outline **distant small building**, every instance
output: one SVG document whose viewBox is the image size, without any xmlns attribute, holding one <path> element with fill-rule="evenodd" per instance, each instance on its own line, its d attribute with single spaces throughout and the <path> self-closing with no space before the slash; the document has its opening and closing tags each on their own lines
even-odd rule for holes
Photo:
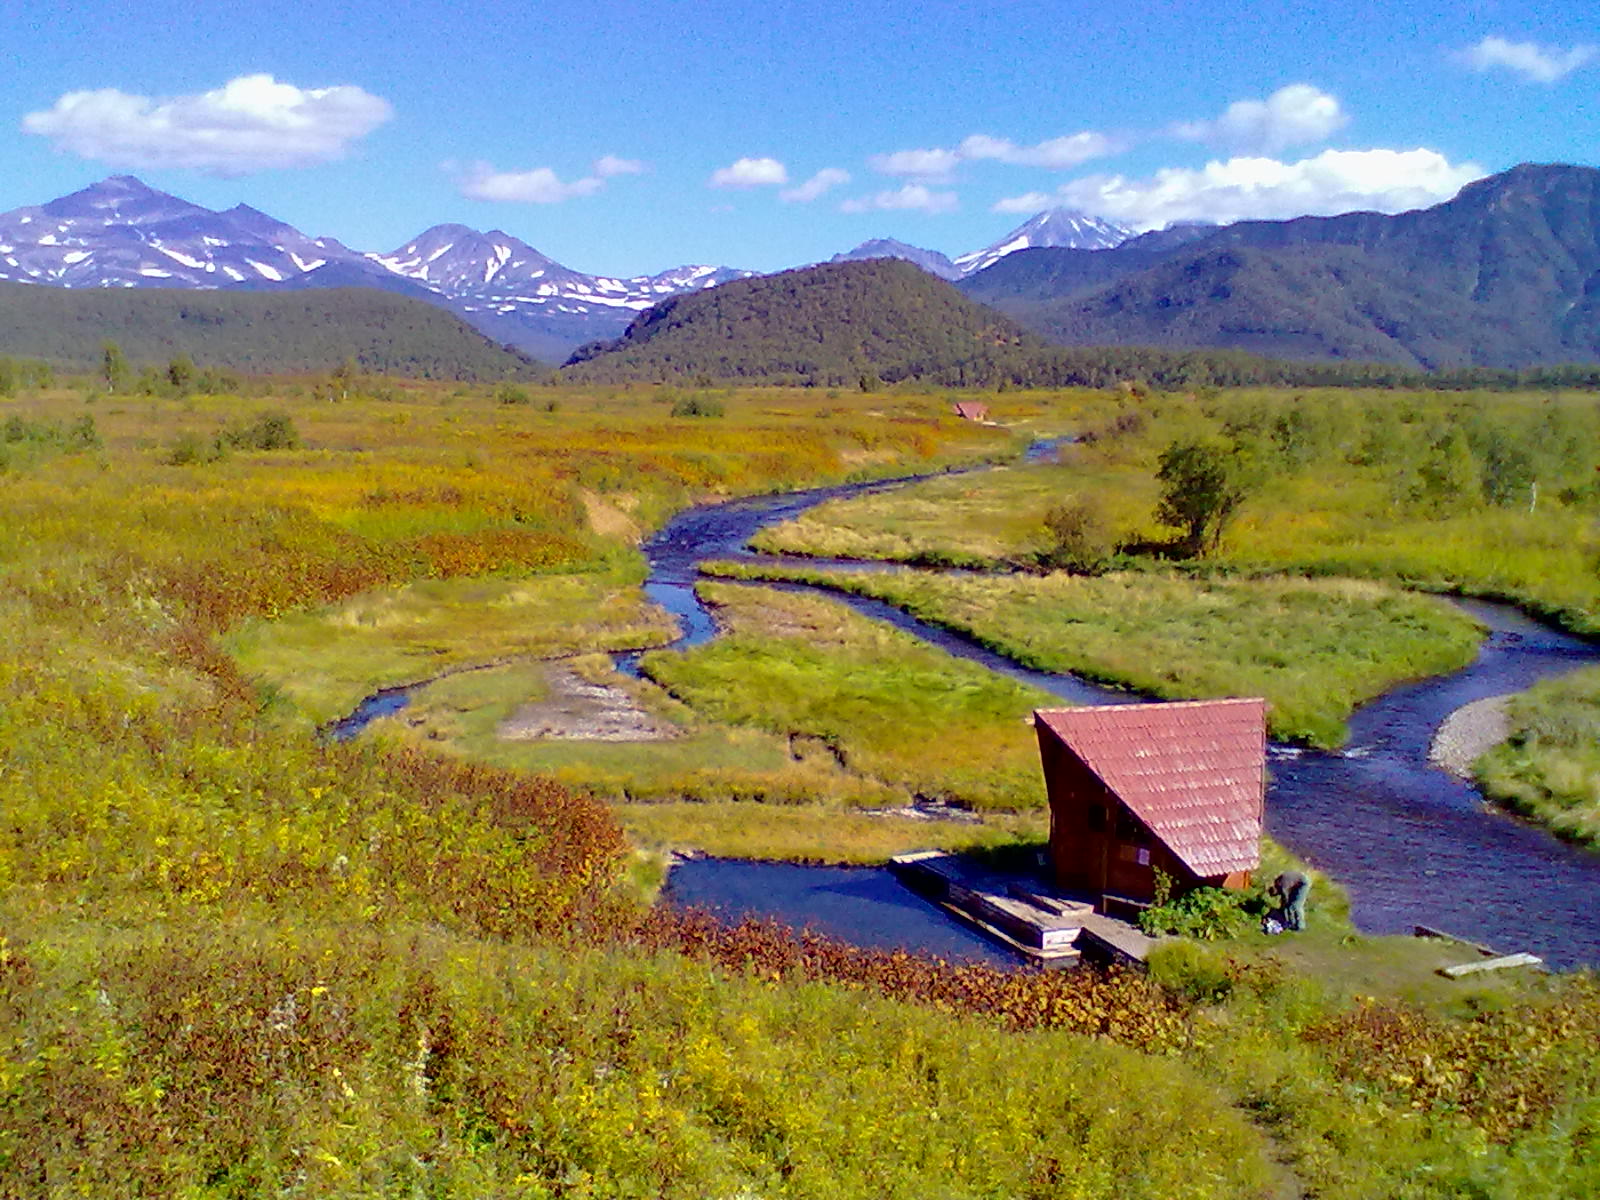
<svg viewBox="0 0 1600 1200">
<path fill-rule="evenodd" d="M 1034 714 L 1051 814 L 1049 857 L 1054 881 L 1061 889 L 1088 894 L 1101 904 L 1128 901 L 1143 905 L 1153 900 L 1156 870 L 1171 878 L 1174 895 L 1201 885 L 1244 889 L 1259 864 L 1265 785 L 1265 700 L 1254 698 L 1040 710 Z"/>
<path fill-rule="evenodd" d="M 987 422 L 990 418 L 988 406 L 984 403 L 973 401 L 960 401 L 953 404 L 953 410 L 956 415 L 964 419 L 980 422 Z"/>
</svg>

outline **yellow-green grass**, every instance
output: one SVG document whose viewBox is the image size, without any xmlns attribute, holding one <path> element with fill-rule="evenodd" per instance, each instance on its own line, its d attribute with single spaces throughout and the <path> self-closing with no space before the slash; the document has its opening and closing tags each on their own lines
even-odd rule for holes
<svg viewBox="0 0 1600 1200">
<path fill-rule="evenodd" d="M 1543 823 L 1562 836 L 1589 845 L 1600 844 L 1600 669 L 1592 668 L 1544 682 L 1513 698 L 1509 706 L 1510 738 L 1481 758 L 1476 766 L 1477 779 L 1487 795 Z"/>
<path fill-rule="evenodd" d="M 875 999 L 869 989 L 759 982 L 609 943 L 610 881 L 628 854 L 599 807 L 543 783 L 397 752 L 380 740 L 336 748 L 264 716 L 205 636 L 237 619 L 315 606 L 430 574 L 484 573 L 466 554 L 497 528 L 453 525 L 460 506 L 555 521 L 591 568 L 619 543 L 586 527 L 581 492 L 634 497 L 641 528 L 703 486 L 687 455 L 708 454 L 746 490 L 777 477 L 757 448 L 787 423 L 895 430 L 926 397 L 840 398 L 837 418 L 804 392 L 730 403 L 726 423 L 654 421 L 660 452 L 611 438 L 649 395 L 560 390 L 561 412 L 501 411 L 485 390 L 401 385 L 394 401 L 313 402 L 267 382 L 243 402 L 95 400 L 104 449 L 30 462 L 0 478 L 0 758 L 6 813 L 0 836 L 0 1041 L 6 1049 L 0 1178 L 18 1195 L 504 1194 L 940 1196 L 944 1195 L 1249 1196 L 1263 1192 L 1267 1159 L 1289 1163 L 1286 1195 L 1595 1195 L 1597 1114 L 1593 987 L 1573 979 L 1541 1013 L 1440 1027 L 1489 1047 L 1464 1073 L 1531 1101 L 1524 1118 L 1487 1119 L 1476 1103 L 1430 1102 L 1415 1056 L 1371 1055 L 1377 1075 L 1351 1075 L 1339 1046 L 1305 1036 L 1342 1010 L 1230 1003 L 1193 1020 L 1191 1041 L 1154 1056 L 1060 1033 L 1003 1033 L 993 1021 Z M 219 464 L 173 467 L 161 460 L 186 418 L 205 432 L 220 415 L 285 406 L 311 449 L 237 454 Z M 459 538 L 435 564 L 408 542 L 352 535 L 342 521 L 369 504 L 424 508 Z M 470 502 L 407 494 L 422 464 L 454 479 Z M 831 431 L 801 467 L 822 479 L 848 473 Z M 85 411 L 80 393 L 7 401 L 62 420 Z M 941 453 L 943 418 L 926 416 Z M 906 440 L 903 463 L 925 461 Z"/>
<path fill-rule="evenodd" d="M 1042 518 L 1053 504 L 1084 498 L 1100 508 L 1117 539 L 1132 548 L 1170 540 L 1176 532 L 1155 521 L 1157 456 L 1174 437 L 1230 430 L 1254 449 L 1251 489 L 1209 563 L 1216 568 L 1249 573 L 1297 572 L 1381 579 L 1409 587 L 1509 599 L 1582 632 L 1600 632 L 1600 543 L 1593 478 L 1600 435 L 1600 403 L 1592 396 L 1261 391 L 1208 398 L 1153 397 L 1138 409 L 1143 425 L 1069 450 L 1066 464 L 919 483 L 890 493 L 833 502 L 761 535 L 760 548 L 788 553 L 973 565 L 1031 562 L 1047 544 Z M 1467 490 L 1433 500 L 1417 495 L 1430 440 L 1453 428 L 1499 431 L 1502 442 L 1527 451 L 1539 486 L 1496 508 Z M 1294 456 L 1285 456 L 1271 439 L 1275 423 L 1308 412 L 1316 436 Z"/>
<path fill-rule="evenodd" d="M 1188 1066 L 1062 1033 L 1023 1035 L 820 984 L 775 987 L 679 959 L 452 939 L 426 927 L 296 929 L 265 923 L 120 932 L 79 925 L 11 948 L 22 964 L 0 1017 L 8 1045 L 6 1191 L 45 1196 L 64 1180 L 76 1196 L 312 1194 L 337 1199 L 379 1195 L 697 1197 L 753 1195 L 878 1200 L 1035 1194 L 1039 1180 L 1071 1179 L 1073 1195 L 1108 1200 L 1248 1200 L 1273 1194 L 1271 1141 Z"/>
<path fill-rule="evenodd" d="M 1471 660 L 1482 629 L 1441 601 L 1370 582 L 1287 578 L 1196 579 L 1181 575 L 1125 572 L 1092 577 L 1066 575 L 966 575 L 904 570 L 862 573 L 740 562 L 707 565 L 708 571 L 731 577 L 799 581 L 883 600 L 935 625 L 955 630 L 1029 667 L 1076 674 L 1168 699 L 1261 695 L 1268 699 L 1272 736 L 1327 747 L 1340 745 L 1347 735 L 1346 719 L 1355 706 L 1404 681 L 1461 667 Z"/>
<path fill-rule="evenodd" d="M 952 475 L 879 493 L 828 501 L 791 520 L 764 530 L 752 540 L 752 547 L 765 552 L 818 557 L 834 557 L 959 566 L 982 566 L 1034 562 L 1051 547 L 1044 516 L 1054 507 L 1073 499 L 1091 499 L 1101 506 L 1111 530 L 1124 541 L 1149 536 L 1149 515 L 1157 495 L 1153 477 L 1145 487 L 1135 486 L 1139 478 L 1122 468 L 1106 465 L 1072 445 L 1063 449 L 1061 462 L 1011 466 L 974 475 Z"/>
<path fill-rule="evenodd" d="M 592 657 L 572 664 L 586 676 L 626 693 L 674 735 L 655 740 L 609 741 L 583 737 L 505 738 L 500 726 L 522 706 L 548 698 L 547 664 L 510 665 L 455 675 L 420 688 L 406 709 L 373 724 L 374 736 L 400 736 L 477 762 L 544 774 L 575 790 L 611 801 L 739 801 L 778 805 L 811 804 L 888 804 L 897 798 L 883 785 L 842 770 L 832 756 L 760 728 L 738 728 L 706 722 L 649 683 L 626 680 Z M 752 809 L 748 818 L 755 826 L 766 818 Z"/>
<path fill-rule="evenodd" d="M 597 650 L 617 651 L 662 644 L 677 636 L 672 617 L 641 597 L 637 569 L 625 566 L 589 574 L 430 580 L 362 594 L 323 608 L 287 614 L 274 620 L 252 620 L 230 634 L 224 645 L 254 682 L 270 688 L 319 723 L 348 713 L 360 699 L 382 688 L 429 679 L 465 666 L 489 664 L 515 658 L 549 658 Z"/>
<path fill-rule="evenodd" d="M 715 608 L 726 631 L 715 641 L 680 654 L 652 652 L 641 663 L 648 675 L 705 718 L 785 736 L 821 740 L 847 769 L 888 785 L 905 795 L 981 809 L 1023 810 L 1043 805 L 1043 789 L 1030 713 L 1053 698 L 939 650 L 825 597 L 719 584 L 703 584 L 700 593 Z"/>
<path fill-rule="evenodd" d="M 629 804 L 613 806 L 618 819 L 635 844 L 657 852 L 698 851 L 718 857 L 864 865 L 883 863 L 896 854 L 923 849 L 959 851 L 997 849 L 1017 845 L 1037 846 L 1043 842 L 1049 818 L 1043 813 L 984 813 L 981 820 L 964 821 L 926 818 L 893 811 L 874 813 L 817 804 L 764 806 L 754 813 L 748 804 L 732 802 Z"/>
</svg>

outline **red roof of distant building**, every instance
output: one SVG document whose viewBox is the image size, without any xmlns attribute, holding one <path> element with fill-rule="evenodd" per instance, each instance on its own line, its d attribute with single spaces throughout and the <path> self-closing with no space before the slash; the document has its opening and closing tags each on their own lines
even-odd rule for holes
<svg viewBox="0 0 1600 1200">
<path fill-rule="evenodd" d="M 1265 700 L 1253 698 L 1039 710 L 1035 720 L 1053 733 L 1179 858 L 1203 878 L 1256 868 L 1259 862 L 1265 775 Z"/>
<path fill-rule="evenodd" d="M 961 401 L 955 403 L 953 407 L 956 414 L 965 419 L 979 421 L 987 420 L 989 416 L 989 409 L 985 403 L 969 401 Z"/>
</svg>

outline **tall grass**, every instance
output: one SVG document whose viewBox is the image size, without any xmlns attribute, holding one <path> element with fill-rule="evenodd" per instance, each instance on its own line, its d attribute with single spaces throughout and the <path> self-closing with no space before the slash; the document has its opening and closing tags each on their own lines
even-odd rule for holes
<svg viewBox="0 0 1600 1200">
<path fill-rule="evenodd" d="M 1170 699 L 1263 694 L 1269 701 L 1269 727 L 1274 736 L 1322 746 L 1339 746 L 1347 736 L 1346 718 L 1354 707 L 1399 682 L 1453 669 L 1469 663 L 1481 632 L 1472 621 L 1436 600 L 1365 582 L 1284 578 L 1199 580 L 1170 573 L 1116 573 L 1102 576 L 1042 575 L 965 575 L 901 570 L 859 573 L 741 562 L 709 565 L 714 572 L 741 577 L 800 581 L 885 601 L 935 625 L 953 629 L 1027 666 L 1079 675 Z"/>
<path fill-rule="evenodd" d="M 1489 752 L 1477 765 L 1477 779 L 1489 795 L 1515 809 L 1540 820 L 1562 836 L 1592 845 L 1600 842 L 1600 670 L 1590 669 L 1539 684 L 1512 700 L 1509 713 L 1511 734 L 1507 741 Z"/>
<path fill-rule="evenodd" d="M 869 620 L 824 597 L 706 583 L 699 589 L 727 629 L 716 641 L 680 654 L 651 653 L 641 662 L 645 672 L 696 711 L 722 722 L 752 726 L 781 736 L 819 739 L 847 769 L 891 786 L 905 797 L 952 803 L 978 809 L 1020 810 L 1042 806 L 1043 790 L 1030 718 L 1032 709 L 1049 704 L 1049 696 L 926 645 L 910 635 Z"/>
</svg>

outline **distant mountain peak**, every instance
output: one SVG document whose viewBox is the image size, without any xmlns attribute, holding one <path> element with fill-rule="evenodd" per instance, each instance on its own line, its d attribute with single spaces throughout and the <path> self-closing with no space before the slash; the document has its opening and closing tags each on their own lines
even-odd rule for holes
<svg viewBox="0 0 1600 1200">
<path fill-rule="evenodd" d="M 889 258 L 907 261 L 940 278 L 952 281 L 960 277 L 961 271 L 947 256 L 940 252 L 914 246 L 892 238 L 881 237 L 868 240 L 848 251 L 834 256 L 829 261 L 833 263 Z"/>
<path fill-rule="evenodd" d="M 1074 209 L 1058 207 L 1040 212 L 988 247 L 956 258 L 953 263 L 963 275 L 971 275 L 986 268 L 1003 257 L 1018 250 L 1043 247 L 1094 250 L 1113 249 L 1134 235 L 1131 229 Z"/>
</svg>

